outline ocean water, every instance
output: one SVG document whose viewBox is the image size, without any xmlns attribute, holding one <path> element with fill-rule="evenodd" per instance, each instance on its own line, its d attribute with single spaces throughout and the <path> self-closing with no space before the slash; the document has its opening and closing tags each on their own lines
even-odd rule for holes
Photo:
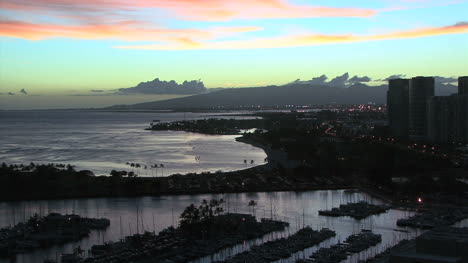
<svg viewBox="0 0 468 263">
<path fill-rule="evenodd" d="M 0 162 L 13 163 L 62 163 L 75 165 L 77 170 L 85 169 L 93 171 L 97 175 L 108 175 L 112 169 L 133 171 L 142 176 L 166 176 L 171 174 L 210 171 L 229 171 L 243 169 L 253 166 L 249 163 L 254 160 L 254 165 L 263 164 L 266 156 L 263 150 L 256 147 L 235 141 L 236 136 L 217 136 L 175 131 L 149 131 L 145 130 L 153 120 L 169 121 L 201 119 L 217 117 L 222 117 L 221 113 L 215 114 L 211 113 L 133 112 L 61 111 L 0 111 Z M 148 169 L 134 169 L 125 163 L 139 163 L 143 168 L 146 164 Z M 150 169 L 150 165 L 163 164 L 164 168 Z M 228 116 L 227 118 L 250 118 Z M 248 165 L 244 164 L 244 160 L 248 160 Z M 197 161 L 196 156 L 201 157 Z"/>
</svg>

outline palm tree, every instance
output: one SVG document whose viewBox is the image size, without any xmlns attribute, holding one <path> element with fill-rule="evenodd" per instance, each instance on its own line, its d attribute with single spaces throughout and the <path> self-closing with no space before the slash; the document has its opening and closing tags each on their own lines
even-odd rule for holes
<svg viewBox="0 0 468 263">
<path fill-rule="evenodd" d="M 252 213 L 254 217 L 255 215 L 255 207 L 257 204 L 258 203 L 253 200 L 251 200 L 248 204 L 249 207 L 252 207 Z"/>
<path fill-rule="evenodd" d="M 158 164 L 154 164 L 154 168 L 156 169 L 156 178 L 158 174 L 157 175 Z"/>
<path fill-rule="evenodd" d="M 73 250 L 73 254 L 81 257 L 85 251 L 79 246 Z"/>
<path fill-rule="evenodd" d="M 165 165 L 164 167 L 164 164 L 160 164 L 159 167 L 160 168 L 162 168 L 161 173 L 162 171 L 162 177 L 164 177 L 164 173 L 163 173 Z"/>
<path fill-rule="evenodd" d="M 141 166 L 141 165 L 137 163 L 135 164 L 135 168 L 138 168 L 138 173 L 141 173 L 141 168 L 140 170 Z"/>
</svg>

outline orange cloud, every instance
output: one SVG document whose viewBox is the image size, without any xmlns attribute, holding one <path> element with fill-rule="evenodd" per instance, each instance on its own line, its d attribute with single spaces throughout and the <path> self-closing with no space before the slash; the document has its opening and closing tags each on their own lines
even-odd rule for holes
<svg viewBox="0 0 468 263">
<path fill-rule="evenodd" d="M 290 18 L 323 17 L 368 17 L 376 14 L 375 10 L 363 8 L 339 8 L 309 5 L 296 5 L 287 0 L 238 0 L 234 1 L 230 0 L 115 0 L 113 1 L 105 0 L 3 0 L 0 3 L 0 8 L 6 10 L 15 10 L 30 11 L 45 10 L 53 12 L 58 12 L 74 14 L 78 12 L 83 15 L 87 15 L 108 10 L 118 10 L 123 11 L 127 10 L 137 11 L 143 8 L 154 8 L 168 11 L 177 15 L 179 19 L 210 21 L 215 21 L 235 19 Z"/>
<path fill-rule="evenodd" d="M 180 29 L 158 28 L 148 28 L 143 24 L 133 21 L 128 21 L 111 24 L 97 24 L 75 25 L 35 24 L 8 20 L 0 20 L 0 36 L 20 38 L 31 40 L 40 40 L 48 38 L 59 37 L 81 39 L 112 39 L 130 41 L 157 41 L 185 43 L 188 46 L 194 46 L 188 43 L 195 43 L 195 40 L 208 40 L 217 39 L 246 32 L 261 30 L 259 27 L 215 27 L 208 29 Z"/>
<path fill-rule="evenodd" d="M 184 42 L 176 42 L 168 44 L 140 45 L 118 46 L 115 48 L 128 49 L 165 50 L 177 50 L 200 49 L 246 49 L 269 48 L 277 48 L 292 47 L 307 46 L 325 44 L 343 43 L 356 42 L 414 38 L 451 34 L 463 34 L 468 33 L 468 23 L 463 22 L 451 26 L 423 28 L 383 34 L 360 36 L 351 34 L 343 35 L 325 35 L 313 34 L 289 35 L 272 38 L 260 38 L 245 40 L 222 41 L 197 43 L 197 45 L 185 45 Z"/>
</svg>

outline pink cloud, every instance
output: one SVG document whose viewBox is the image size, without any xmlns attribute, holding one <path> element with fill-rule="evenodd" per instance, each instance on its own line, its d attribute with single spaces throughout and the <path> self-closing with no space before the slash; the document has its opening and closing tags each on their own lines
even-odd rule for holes
<svg viewBox="0 0 468 263">
<path fill-rule="evenodd" d="M 374 10 L 362 8 L 339 8 L 309 5 L 296 5 L 287 0 L 238 0 L 234 1 L 230 0 L 116 0 L 112 1 L 106 0 L 2 0 L 0 3 L 0 8 L 6 10 L 17 10 L 28 11 L 45 10 L 57 12 L 87 14 L 85 13 L 102 12 L 108 10 L 137 10 L 141 8 L 155 8 L 168 11 L 174 14 L 180 19 L 192 20 L 215 21 L 235 19 L 290 18 L 321 17 L 367 17 L 377 14 Z"/>
<path fill-rule="evenodd" d="M 214 27 L 207 29 L 174 29 L 159 27 L 161 28 L 149 28 L 144 24 L 134 21 L 127 21 L 109 24 L 62 25 L 50 24 L 40 24 L 9 20 L 0 20 L 0 36 L 20 38 L 31 40 L 40 40 L 48 38 L 59 37 L 81 39 L 113 39 L 129 41 L 171 41 L 185 43 L 194 42 L 198 40 L 209 40 L 222 38 L 246 32 L 261 30 L 259 27 Z"/>
<path fill-rule="evenodd" d="M 199 49 L 246 49 L 269 48 L 275 48 L 294 47 L 327 44 L 373 41 L 397 39 L 418 38 L 432 36 L 452 34 L 464 34 L 468 33 L 468 23 L 462 22 L 454 25 L 442 27 L 434 27 L 422 28 L 383 34 L 367 35 L 363 36 L 350 34 L 336 35 L 304 34 L 300 35 L 287 35 L 270 38 L 259 38 L 244 40 L 223 41 L 209 42 L 199 42 L 195 45 L 187 45 L 183 42 L 176 42 L 168 44 L 140 45 L 118 46 L 115 48 L 130 49 L 161 50 L 176 50 Z"/>
</svg>

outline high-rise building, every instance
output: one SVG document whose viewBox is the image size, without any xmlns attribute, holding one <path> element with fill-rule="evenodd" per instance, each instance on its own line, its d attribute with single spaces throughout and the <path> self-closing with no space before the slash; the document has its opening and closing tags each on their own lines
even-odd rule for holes
<svg viewBox="0 0 468 263">
<path fill-rule="evenodd" d="M 468 76 L 458 77 L 458 94 L 461 95 L 468 95 Z"/>
<path fill-rule="evenodd" d="M 435 82 L 433 77 L 416 77 L 409 80 L 405 79 L 395 79 L 389 81 L 389 89 L 387 93 L 387 102 L 389 122 L 390 128 L 393 136 L 404 138 L 408 137 L 415 140 L 429 140 L 439 143 L 468 142 L 468 77 L 461 77 L 458 79 L 459 85 L 459 94 L 455 94 L 450 96 L 434 96 L 435 88 L 434 86 Z"/>
<path fill-rule="evenodd" d="M 393 79 L 389 81 L 389 89 L 387 93 L 387 105 L 389 121 L 389 125 L 393 136 L 403 138 L 408 138 L 409 112 L 409 79 Z"/>
<path fill-rule="evenodd" d="M 435 88 L 435 83 L 434 78 L 430 77 L 415 77 L 410 80 L 409 85 L 409 134 L 410 138 L 417 140 L 425 140 L 427 135 L 428 123 L 427 106 L 429 98 L 434 96 Z"/>
<path fill-rule="evenodd" d="M 464 94 L 466 95 L 458 95 L 457 108 L 457 130 L 458 140 L 456 140 L 460 142 L 464 142 L 468 143 L 468 94 Z"/>
<path fill-rule="evenodd" d="M 450 96 L 438 96 L 432 97 L 428 100 L 427 113 L 428 115 L 427 138 L 433 142 L 440 143 L 453 142 L 458 141 L 458 133 L 457 126 L 458 112 L 459 96 L 455 95 Z"/>
<path fill-rule="evenodd" d="M 459 77 L 459 94 L 454 94 L 450 96 L 439 96 L 430 98 L 428 102 L 428 139 L 434 142 L 441 143 L 468 142 L 468 91 L 467 93 L 468 85 L 468 77 Z"/>
<path fill-rule="evenodd" d="M 458 88 L 459 98 L 458 108 L 459 110 L 457 123 L 458 121 L 458 127 L 459 141 L 468 142 L 468 76 L 458 77 Z"/>
</svg>

